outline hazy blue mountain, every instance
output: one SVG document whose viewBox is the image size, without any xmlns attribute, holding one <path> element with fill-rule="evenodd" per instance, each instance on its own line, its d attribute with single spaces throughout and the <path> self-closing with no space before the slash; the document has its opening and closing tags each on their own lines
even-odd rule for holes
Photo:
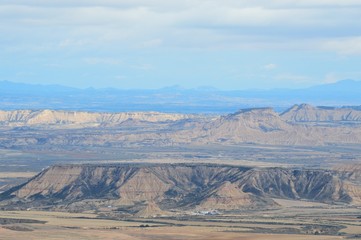
<svg viewBox="0 0 361 240">
<path fill-rule="evenodd" d="M 66 94 L 70 93 L 79 92 L 80 90 L 75 88 L 67 87 L 59 85 L 50 85 L 30 84 L 18 83 L 7 81 L 0 81 L 0 93 L 3 97 L 3 95 L 15 96 L 20 94 L 33 95 L 51 95 L 60 93 L 62 94 Z"/>
<path fill-rule="evenodd" d="M 242 90 L 230 91 L 224 91 L 209 87 L 202 87 L 194 89 L 186 89 L 179 86 L 173 86 L 160 89 L 150 90 L 135 89 L 131 90 L 125 90 L 112 88 L 96 89 L 92 88 L 82 89 L 68 87 L 57 85 L 38 85 L 0 81 L 0 109 L 8 110 L 17 109 L 41 109 L 48 108 L 55 109 L 93 111 L 153 111 L 176 112 L 220 113 L 233 112 L 241 108 L 265 106 L 273 107 L 277 110 L 283 110 L 296 103 L 309 103 L 314 105 L 335 106 L 361 106 L 361 81 L 349 80 L 343 80 L 335 83 L 320 85 L 303 89 Z"/>
</svg>

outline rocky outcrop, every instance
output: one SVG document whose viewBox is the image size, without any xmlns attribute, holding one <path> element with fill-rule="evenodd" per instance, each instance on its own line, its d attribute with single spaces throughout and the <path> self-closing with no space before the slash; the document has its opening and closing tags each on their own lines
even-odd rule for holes
<svg viewBox="0 0 361 240">
<path fill-rule="evenodd" d="M 334 170 L 338 171 L 343 179 L 347 179 L 351 181 L 357 182 L 361 182 L 361 164 L 341 164 L 343 165 L 338 165 L 334 167 Z"/>
<path fill-rule="evenodd" d="M 302 104 L 298 105 L 296 104 L 281 114 L 281 118 L 289 122 L 338 122 L 342 121 L 347 122 L 361 122 L 361 111 L 351 108 L 345 108 L 323 107 L 316 107 L 306 104 Z"/>
<path fill-rule="evenodd" d="M 358 111 L 350 109 L 338 109 L 334 110 L 306 105 L 305 104 L 293 108 L 280 115 L 271 108 L 244 109 L 232 114 L 221 116 L 209 116 L 156 113 L 99 113 L 52 111 L 48 110 L 40 111 L 26 111 L 0 112 L 0 128 L 5 130 L 0 138 L 0 146 L 7 148 L 31 148 L 35 146 L 48 149 L 72 147 L 107 146 L 115 147 L 124 146 L 170 146 L 188 144 L 204 145 L 209 144 L 238 144 L 242 143 L 280 145 L 299 145 L 316 146 L 334 144 L 361 144 L 361 125 L 358 121 Z"/>
<path fill-rule="evenodd" d="M 242 110 L 236 113 L 220 117 L 217 119 L 204 124 L 200 127 L 195 128 L 190 131 L 184 133 L 182 135 L 191 136 L 192 142 L 196 142 L 202 144 L 213 143 L 229 144 L 245 143 L 279 145 L 319 145 L 347 143 L 361 143 L 361 126 L 345 126 L 343 125 L 335 126 L 313 125 L 293 123 L 285 121 L 280 115 L 269 108 L 262 109 L 248 109 Z"/>
<path fill-rule="evenodd" d="M 193 118 L 197 115 L 185 114 L 171 114 L 155 112 L 139 112 L 117 113 L 109 113 L 87 112 L 66 111 L 44 110 L 33 111 L 31 110 L 18 110 L 14 111 L 0 111 L 0 125 L 13 126 L 29 126 L 40 125 L 44 126 L 49 125 L 69 125 L 92 126 L 100 126 L 103 124 L 110 125 L 119 124 L 131 120 L 137 121 L 154 122 L 176 121 L 176 120 Z"/>
<path fill-rule="evenodd" d="M 24 184 L 0 194 L 0 204 L 4 207 L 10 206 L 22 208 L 46 206 L 52 208 L 62 208 L 83 211 L 91 209 L 99 209 L 110 206 L 123 214 L 142 216 L 162 215 L 186 210 L 191 211 L 205 210 L 234 211 L 247 208 L 263 208 L 278 207 L 272 198 L 277 198 L 323 202 L 332 204 L 339 203 L 361 205 L 361 183 L 347 176 L 344 171 L 328 170 L 304 170 L 277 168 L 254 168 L 230 166 L 193 164 L 166 164 L 150 165 L 123 164 L 119 165 L 76 165 L 56 166 L 48 168 Z"/>
<path fill-rule="evenodd" d="M 173 126 L 182 129 L 186 125 L 196 124 L 198 119 L 208 119 L 204 116 L 195 114 L 173 114 L 154 112 L 131 112 L 115 113 L 91 112 L 52 110 L 16 110 L 12 111 L 0 111 L 0 125 L 5 126 L 44 126 L 55 125 L 62 126 L 66 125 L 93 126 L 112 126 L 129 121 L 128 125 L 134 122 L 148 122 L 152 123 L 161 122 L 172 122 L 179 121 Z M 337 122 L 341 121 L 350 122 L 361 122 L 361 111 L 354 108 L 317 107 L 306 104 L 297 104 L 280 114 L 276 113 L 270 108 L 265 108 L 243 109 L 235 113 L 220 117 L 212 122 L 213 117 L 207 117 L 210 122 L 205 128 L 219 125 L 226 121 L 236 121 L 241 122 L 246 126 L 252 128 L 259 128 L 266 132 L 281 129 L 285 126 L 285 122 Z"/>
<path fill-rule="evenodd" d="M 235 113 L 220 117 L 216 120 L 205 124 L 202 127 L 192 131 L 195 135 L 194 138 L 202 142 L 264 142 L 270 139 L 274 142 L 277 141 L 284 142 L 286 138 L 293 133 L 296 135 L 296 129 L 282 120 L 278 114 L 268 107 L 263 109 L 246 109 Z"/>
</svg>

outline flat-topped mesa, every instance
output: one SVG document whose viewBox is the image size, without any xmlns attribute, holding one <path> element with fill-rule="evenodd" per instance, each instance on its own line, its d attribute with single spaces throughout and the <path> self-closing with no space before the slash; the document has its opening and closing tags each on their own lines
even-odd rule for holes
<svg viewBox="0 0 361 240">
<path fill-rule="evenodd" d="M 181 135 L 190 137 L 185 141 L 201 144 L 217 143 L 226 144 L 248 143 L 257 144 L 286 145 L 325 145 L 330 144 L 361 143 L 361 138 L 360 133 L 361 129 L 360 125 L 343 125 L 342 123 L 335 121 L 338 124 L 334 124 L 330 127 L 324 124 L 309 124 L 306 122 L 296 122 L 292 120 L 286 120 L 296 111 L 305 111 L 304 116 L 308 116 L 308 112 L 313 112 L 317 109 L 332 112 L 332 108 L 320 107 L 316 108 L 310 105 L 305 104 L 295 106 L 281 115 L 276 112 L 271 108 L 253 108 L 240 110 L 235 113 L 222 116 L 199 125 L 191 129 L 191 131 L 173 134 L 175 139 L 179 139 Z M 352 114 L 347 116 L 341 119 L 351 119 Z M 318 121 L 322 118 L 314 118 Z"/>
<path fill-rule="evenodd" d="M 228 115 L 226 116 L 233 117 L 231 116 L 236 116 L 248 113 L 251 114 L 255 114 L 259 115 L 266 114 L 273 114 L 277 115 L 276 111 L 275 113 L 273 109 L 274 108 L 265 107 L 263 108 L 249 108 L 241 109 L 234 113 Z"/>
<path fill-rule="evenodd" d="M 270 129 L 268 130 L 283 128 L 281 127 L 286 127 L 286 125 L 280 117 L 278 113 L 277 113 L 271 108 L 258 108 L 256 109 L 247 109 L 239 111 L 237 115 L 234 115 L 240 120 L 246 123 L 247 125 L 252 127 L 255 122 L 257 127 L 263 127 L 267 128 L 267 124 Z M 265 130 L 267 129 L 262 129 Z"/>
<path fill-rule="evenodd" d="M 262 129 L 262 126 L 266 128 L 266 124 L 267 125 L 272 128 L 278 128 L 287 125 L 272 108 L 251 108 L 247 109 L 242 109 L 234 113 L 221 117 L 216 121 L 212 122 L 212 127 L 219 126 L 223 124 L 230 123 L 234 125 L 237 125 L 241 127 L 248 127 L 257 129 L 261 127 Z"/>
<path fill-rule="evenodd" d="M 121 123 L 127 120 L 131 119 L 150 122 L 155 122 L 174 121 L 182 119 L 194 118 L 197 115 L 187 114 L 173 114 L 154 112 L 134 112 L 112 113 L 87 112 L 46 110 L 18 110 L 14 111 L 0 111 L 0 125 L 21 126 L 61 124 L 94 124 L 98 125 L 103 124 L 114 124 Z"/>
<path fill-rule="evenodd" d="M 225 165 L 203 164 L 115 164 L 111 165 L 70 165 L 50 167 L 31 179 L 26 183 L 0 194 L 0 206 L 5 209 L 10 208 L 49 207 L 53 209 L 61 209 L 82 211 L 106 208 L 110 206 L 123 215 L 148 216 L 160 214 L 168 214 L 185 211 L 216 210 L 229 212 L 252 208 L 273 208 L 278 206 L 271 198 L 277 198 L 314 201 L 333 204 L 338 203 L 361 205 L 361 189 L 360 182 L 350 181 L 344 172 L 325 170 L 301 170 L 278 168 L 255 168 Z"/>
<path fill-rule="evenodd" d="M 254 109 L 247 109 L 241 110 L 233 114 L 226 115 L 205 124 L 200 128 L 198 132 L 195 129 L 192 134 L 202 136 L 198 141 L 209 142 L 225 142 L 236 143 L 243 142 L 252 143 L 279 144 L 277 143 L 286 144 L 293 144 L 303 137 L 300 133 L 295 139 L 289 138 L 297 129 L 286 122 L 271 108 L 256 108 Z"/>
<path fill-rule="evenodd" d="M 290 108 L 281 114 L 281 117 L 285 120 L 289 122 L 337 122 L 344 121 L 357 122 L 361 122 L 361 111 L 350 108 L 321 107 L 323 106 L 314 107 L 308 104 L 301 104 L 299 105 L 295 105 Z"/>
<path fill-rule="evenodd" d="M 262 108 L 244 109 L 224 116 L 204 115 L 172 114 L 150 112 L 140 113 L 101 113 L 54 111 L 49 110 L 39 111 L 22 111 L 0 112 L 0 127 L 11 129 L 1 143 L 8 148 L 15 147 L 28 147 L 34 145 L 44 148 L 74 146 L 86 147 L 93 146 L 163 146 L 191 144 L 238 144 L 242 143 L 280 145 L 307 145 L 318 146 L 332 144 L 361 144 L 361 121 L 354 123 L 354 121 L 361 119 L 361 111 L 343 108 L 314 107 L 304 104 L 295 106 L 280 115 L 270 108 Z M 38 128 L 47 130 L 33 134 L 28 134 L 38 130 Z"/>
</svg>

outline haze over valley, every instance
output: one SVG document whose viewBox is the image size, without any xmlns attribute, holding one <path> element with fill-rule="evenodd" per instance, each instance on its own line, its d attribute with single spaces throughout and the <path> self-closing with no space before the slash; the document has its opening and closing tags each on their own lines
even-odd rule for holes
<svg viewBox="0 0 361 240">
<path fill-rule="evenodd" d="M 284 228 L 264 225 L 265 217 L 256 218 L 245 232 L 285 233 L 302 234 L 318 233 L 354 237 L 357 232 L 341 230 L 350 227 L 347 222 L 326 224 L 329 220 L 326 212 L 339 215 L 338 211 L 345 211 L 344 218 L 358 218 L 357 209 L 361 203 L 360 163 L 361 155 L 361 111 L 356 107 L 318 107 L 307 104 L 297 104 L 280 113 L 270 108 L 249 108 L 225 115 L 209 114 L 181 114 L 153 112 L 131 112 L 115 113 L 55 110 L 26 110 L 0 111 L 1 146 L 0 207 L 7 215 L 13 211 L 40 210 L 96 214 L 102 218 L 138 220 L 142 219 L 169 227 L 172 221 L 195 221 L 191 226 L 210 221 L 227 221 L 229 215 L 233 219 L 247 219 L 249 213 L 289 219 L 275 222 Z M 296 211 L 298 205 L 306 212 L 314 208 L 319 209 L 324 224 L 316 223 L 313 218 L 303 225 L 291 221 L 300 217 L 294 215 L 285 217 L 285 211 Z M 241 221 L 238 228 L 245 224 Z"/>
<path fill-rule="evenodd" d="M 220 90 L 211 87 L 185 88 L 179 86 L 167 87 L 156 89 L 149 89 L 87 88 L 83 89 L 54 85 L 29 84 L 4 81 L 0 82 L 0 93 L 2 97 L 0 101 L 3 110 L 15 110 L 22 109 L 42 110 L 46 109 L 78 111 L 107 112 L 152 111 L 175 113 L 208 113 L 225 114 L 237 111 L 242 108 L 267 107 L 272 107 L 280 113 L 290 107 L 292 103 L 307 103 L 319 106 L 360 106 L 361 81 L 351 80 L 343 80 L 330 84 L 321 84 L 306 88 L 292 89 L 287 88 L 271 89 L 264 89 L 224 90 Z"/>
<path fill-rule="evenodd" d="M 334 240 L 361 239 L 361 17 L 361 0 L 304 0 L 300 1 L 278 0 L 193 0 L 147 0 L 105 0 L 77 1 L 3 0 L 0 4 L 0 240 L 56 240 L 63 239 L 86 240 Z"/>
</svg>

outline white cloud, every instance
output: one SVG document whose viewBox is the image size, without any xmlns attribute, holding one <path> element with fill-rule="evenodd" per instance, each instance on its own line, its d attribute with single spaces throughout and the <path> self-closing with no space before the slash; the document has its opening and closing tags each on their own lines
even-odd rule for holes
<svg viewBox="0 0 361 240">
<path fill-rule="evenodd" d="M 84 58 L 84 62 L 91 65 L 96 65 L 100 64 L 105 65 L 118 65 L 122 63 L 122 61 L 118 59 L 113 58 L 109 58 L 91 57 L 87 57 L 89 58 Z"/>
<path fill-rule="evenodd" d="M 223 0 L 221 4 L 218 0 L 195 0 L 191 1 L 187 0 L 176 0 L 172 1 L 164 0 L 79 0 L 75 1 L 71 0 L 55 0 L 51 1 L 45 0 L 2 0 L 2 4 L 19 4 L 31 6 L 45 6 L 50 7 L 54 6 L 59 7 L 92 6 L 98 6 L 123 7 L 121 8 L 143 5 L 141 6 L 156 7 L 164 9 L 174 8 L 178 9 L 185 6 L 192 6 L 199 5 L 203 3 L 219 5 L 243 6 L 254 6 L 277 7 L 313 7 L 320 6 L 324 7 L 337 6 L 337 7 L 344 6 L 360 6 L 361 4 L 359 0 L 345 0 L 341 1 L 337 0 L 304 0 L 300 1 L 288 0 L 255 0 L 251 1 L 247 0 Z"/>
<path fill-rule="evenodd" d="M 321 47 L 325 50 L 330 51 L 335 51 L 340 54 L 343 55 L 360 55 L 361 53 L 361 36 L 358 36 L 354 37 L 350 37 L 338 38 L 326 40 L 323 42 Z"/>
<path fill-rule="evenodd" d="M 155 67 L 151 64 L 146 63 L 143 63 L 139 64 L 131 65 L 132 68 L 140 70 L 149 71 L 147 70 L 151 70 Z"/>
<path fill-rule="evenodd" d="M 324 78 L 323 79 L 322 83 L 333 83 L 337 82 L 341 80 L 348 79 L 361 80 L 361 71 L 347 71 L 343 72 L 332 72 L 326 73 Z"/>
<path fill-rule="evenodd" d="M 277 64 L 271 63 L 269 64 L 267 64 L 263 66 L 264 69 L 269 70 L 273 70 L 277 68 Z"/>
<path fill-rule="evenodd" d="M 33 68 L 40 66 L 48 67 L 49 72 L 64 71 L 58 76 L 73 75 L 83 71 L 84 64 L 89 64 L 92 71 L 86 79 L 94 78 L 94 72 L 99 72 L 103 80 L 107 76 L 115 82 L 119 71 L 130 79 L 142 78 L 161 79 L 189 79 L 195 82 L 195 78 L 216 82 L 220 79 L 236 79 L 223 69 L 233 68 L 242 73 L 237 79 L 247 79 L 246 74 L 255 73 L 250 79 L 265 81 L 269 79 L 271 88 L 276 83 L 283 85 L 292 84 L 307 85 L 323 80 L 331 82 L 339 78 L 355 78 L 361 75 L 349 73 L 357 70 L 356 59 L 361 53 L 361 0 L 355 0 L 202 0 L 130 0 L 1 0 L 0 5 L 0 50 L 5 68 L 22 59 L 23 65 Z M 61 68 L 51 67 L 45 63 L 63 63 Z M 48 79 L 46 71 L 38 71 L 38 75 Z M 70 65 L 73 69 L 64 74 Z M 330 69 L 336 73 L 327 75 Z M 303 76 L 304 71 L 312 77 Z M 280 74 L 283 70 L 292 72 Z M 334 53 L 341 55 L 338 59 Z"/>
<path fill-rule="evenodd" d="M 123 80 L 127 79 L 127 77 L 123 75 L 118 75 L 114 77 L 116 80 Z"/>
<path fill-rule="evenodd" d="M 298 84 L 303 83 L 308 83 L 311 79 L 310 77 L 302 75 L 299 75 L 287 73 L 283 73 L 283 74 L 276 75 L 274 78 L 275 80 L 282 81 L 293 82 Z"/>
<path fill-rule="evenodd" d="M 325 76 L 325 80 L 324 78 L 323 83 L 327 83 L 326 84 L 330 83 L 334 83 L 340 80 L 339 76 L 335 73 L 329 73 Z"/>
<path fill-rule="evenodd" d="M 157 38 L 159 39 L 154 39 L 146 41 L 143 42 L 138 45 L 136 45 L 140 48 L 149 48 L 161 46 L 163 42 L 163 39 L 161 39 Z"/>
<path fill-rule="evenodd" d="M 256 0 L 252 1 L 240 0 L 193 0 L 176 0 L 172 1 L 160 0 L 89 0 L 69 1 L 71 0 L 53 1 L 5 0 L 0 3 L 0 34 L 6 39 L 18 39 L 14 42 L 7 41 L 6 45 L 14 45 L 26 38 L 28 42 L 34 45 L 46 45 L 61 48 L 67 47 L 74 48 L 106 48 L 110 46 L 143 48 L 162 47 L 189 48 L 239 48 L 270 49 L 275 50 L 279 49 L 335 51 L 347 54 L 351 53 L 350 45 L 356 45 L 356 53 L 360 55 L 361 49 L 357 36 L 361 31 L 361 21 L 359 17 L 361 6 L 361 0 L 320 0 L 316 1 L 306 0 L 299 1 L 289 0 Z"/>
<path fill-rule="evenodd" d="M 84 39 L 75 40 L 73 39 L 66 39 L 62 40 L 59 44 L 60 49 L 61 48 L 74 47 L 79 47 L 84 46 L 89 44 L 90 42 Z"/>
</svg>

